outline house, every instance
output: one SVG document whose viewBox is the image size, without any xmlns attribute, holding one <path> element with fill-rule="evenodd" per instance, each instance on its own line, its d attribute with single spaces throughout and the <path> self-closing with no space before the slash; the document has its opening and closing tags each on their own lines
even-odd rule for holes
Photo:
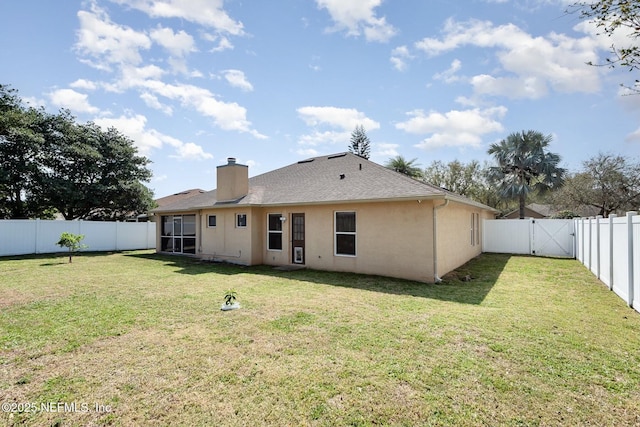
<svg viewBox="0 0 640 427">
<path fill-rule="evenodd" d="M 496 210 L 434 186 L 417 181 L 351 153 L 341 153 L 312 158 L 250 178 L 247 166 L 236 163 L 235 158 L 229 158 L 227 164 L 217 167 L 217 189 L 192 196 L 154 210 L 160 218 L 157 237 L 157 251 L 161 253 L 186 254 L 213 261 L 226 261 L 245 265 L 302 266 L 315 269 L 381 275 L 427 282 L 438 281 L 440 276 L 456 268 L 481 253 L 482 219 L 495 218 Z"/>
<path fill-rule="evenodd" d="M 552 216 L 558 212 L 550 205 L 532 203 L 525 206 L 524 213 L 525 218 L 532 218 L 537 219 L 548 218 Z M 507 214 L 502 218 L 506 219 L 519 219 L 520 217 L 519 209 L 515 209 Z"/>
<path fill-rule="evenodd" d="M 525 218 L 532 218 L 537 219 L 552 218 L 560 212 L 553 205 L 532 203 L 525 206 Z M 592 206 L 584 206 L 577 209 L 575 212 L 578 216 L 583 217 L 595 216 L 598 215 L 599 210 Z M 504 216 L 503 219 L 520 219 L 519 209 L 515 209 Z"/>
</svg>

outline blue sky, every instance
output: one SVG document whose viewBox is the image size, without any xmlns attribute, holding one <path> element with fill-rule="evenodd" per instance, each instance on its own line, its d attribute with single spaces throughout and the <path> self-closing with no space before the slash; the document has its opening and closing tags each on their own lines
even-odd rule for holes
<svg viewBox="0 0 640 427">
<path fill-rule="evenodd" d="M 149 184 L 159 198 L 188 188 L 214 189 L 215 167 L 231 156 L 250 166 L 251 177 L 308 157 L 346 151 L 352 129 L 363 124 L 372 143 L 372 160 L 381 164 L 398 153 L 427 167 L 433 160 L 488 161 L 487 147 L 512 132 L 533 129 L 554 136 L 551 150 L 562 155 L 563 166 L 576 171 L 583 161 L 602 151 L 637 158 L 640 154 L 640 96 L 625 96 L 619 83 L 631 83 L 636 76 L 625 71 L 585 65 L 586 61 L 602 62 L 613 40 L 597 35 L 592 25 L 564 12 L 568 2 L 559 0 L 477 0 L 453 2 L 442 0 L 286 0 L 264 1 L 220 0 L 25 0 L 0 2 L 0 82 L 16 88 L 23 100 L 53 112 L 66 107 L 82 122 L 93 121 L 105 127 L 114 126 L 133 140 L 141 153 L 151 159 L 154 177 Z M 615 40 L 625 44 L 623 33 Z"/>
</svg>

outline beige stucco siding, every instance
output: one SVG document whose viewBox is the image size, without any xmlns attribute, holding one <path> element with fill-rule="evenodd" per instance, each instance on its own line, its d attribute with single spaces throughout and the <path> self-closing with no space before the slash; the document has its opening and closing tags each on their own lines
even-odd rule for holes
<svg viewBox="0 0 640 427">
<path fill-rule="evenodd" d="M 251 265 L 254 261 L 251 241 L 254 231 L 257 227 L 253 219 L 253 213 L 251 208 L 243 208 L 239 209 L 227 208 L 226 209 L 202 210 L 201 220 L 202 228 L 202 235 L 199 256 L 205 259 L 209 259 L 219 261 L 224 261 L 246 265 Z M 247 222 L 246 227 L 237 227 L 236 223 L 238 214 L 247 214 Z M 208 218 L 211 214 L 216 216 L 216 227 L 208 227 Z"/>
<path fill-rule="evenodd" d="M 433 281 L 431 203 L 427 201 L 420 203 L 412 202 L 338 204 L 334 205 L 287 207 L 263 209 L 262 216 L 266 223 L 267 213 L 277 213 L 287 218 L 283 227 L 283 251 L 268 250 L 266 240 L 266 225 L 263 229 L 263 263 L 271 265 L 290 265 L 292 258 L 291 235 L 291 213 L 305 213 L 305 265 L 309 268 L 391 276 L 423 281 Z M 336 211 L 356 212 L 356 256 L 335 255 L 335 241 L 334 220 Z"/>
<path fill-rule="evenodd" d="M 471 259 L 482 253 L 482 219 L 493 218 L 493 214 L 486 210 L 451 201 L 447 206 L 437 210 L 437 257 L 438 263 L 437 272 L 440 277 L 464 264 Z M 477 214 L 477 223 L 472 226 L 472 214 Z M 475 234 L 472 240 L 472 227 Z"/>
<path fill-rule="evenodd" d="M 275 266 L 292 264 L 292 214 L 300 213 L 305 215 L 305 236 L 304 265 L 309 268 L 322 270 L 351 272 L 395 277 L 433 283 L 436 274 L 441 277 L 482 252 L 482 219 L 494 217 L 490 211 L 452 201 L 448 205 L 437 210 L 437 234 L 436 245 L 437 271 L 434 271 L 434 204 L 440 207 L 444 202 L 443 198 L 438 200 L 356 203 L 268 207 L 228 207 L 202 210 L 195 213 L 198 222 L 197 255 L 206 259 L 250 265 L 266 264 Z M 356 256 L 335 254 L 335 212 L 356 212 Z M 268 214 L 276 214 L 286 219 L 282 224 L 282 250 L 268 248 Z M 237 227 L 237 214 L 247 214 L 247 227 Z M 216 227 L 209 226 L 209 215 L 216 215 Z M 477 230 L 472 241 L 472 220 L 474 213 L 477 219 L 474 226 Z M 160 248 L 159 232 L 156 247 Z"/>
</svg>

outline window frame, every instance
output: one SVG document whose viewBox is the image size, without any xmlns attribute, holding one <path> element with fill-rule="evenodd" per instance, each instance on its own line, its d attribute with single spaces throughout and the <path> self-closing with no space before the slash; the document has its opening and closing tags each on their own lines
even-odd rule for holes
<svg viewBox="0 0 640 427">
<path fill-rule="evenodd" d="M 208 216 L 207 214 L 207 228 L 216 228 L 217 226 L 217 215 L 213 215 L 209 214 Z M 214 225 L 211 225 L 211 218 L 215 219 L 214 220 Z"/>
<path fill-rule="evenodd" d="M 356 258 L 358 253 L 357 246 L 357 214 L 355 210 L 351 211 L 334 211 L 334 256 L 347 257 Z M 353 214 L 354 220 L 354 231 L 338 231 L 338 214 L 346 214 Z M 343 236 L 353 236 L 353 253 L 338 253 L 338 235 Z"/>
<path fill-rule="evenodd" d="M 281 213 L 267 213 L 267 251 L 275 251 L 282 252 L 284 248 L 283 228 L 282 219 L 281 221 L 282 215 Z M 271 234 L 280 234 L 280 248 L 270 248 L 271 240 Z M 277 222 L 279 225 L 279 230 L 271 230 L 271 217 L 276 217 Z"/>
<path fill-rule="evenodd" d="M 248 215 L 245 213 L 236 213 L 235 216 L 235 228 L 240 228 L 242 229 L 247 228 L 248 224 Z M 240 225 L 240 218 L 243 217 L 244 217 L 244 225 Z"/>
<path fill-rule="evenodd" d="M 162 215 L 160 221 L 161 225 L 160 238 L 160 252 L 188 255 L 195 255 L 197 251 L 197 214 L 180 214 L 178 215 Z M 186 224 L 193 224 L 193 233 L 185 233 L 185 217 L 189 217 Z M 185 251 L 186 246 L 189 250 Z M 190 220 L 193 216 L 193 221 Z M 171 229 L 168 229 L 169 224 Z M 185 241 L 188 242 L 185 246 Z"/>
</svg>

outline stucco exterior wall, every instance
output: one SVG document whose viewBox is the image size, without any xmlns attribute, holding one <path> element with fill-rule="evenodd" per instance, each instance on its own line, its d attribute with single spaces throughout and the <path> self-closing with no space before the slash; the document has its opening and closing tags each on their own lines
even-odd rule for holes
<svg viewBox="0 0 640 427">
<path fill-rule="evenodd" d="M 447 206 L 438 210 L 437 215 L 437 272 L 440 277 L 464 264 L 482 253 L 482 219 L 493 219 L 494 215 L 490 212 L 476 207 L 454 202 L 450 202 Z M 472 214 L 477 214 L 477 219 L 472 226 Z M 472 239 L 472 229 L 474 235 Z"/>
<path fill-rule="evenodd" d="M 268 214 L 279 214 L 287 218 L 283 227 L 283 249 L 279 251 L 268 250 L 266 242 L 266 226 L 264 227 L 263 248 L 263 263 L 270 265 L 287 265 L 292 263 L 291 230 L 291 213 L 305 213 L 305 267 L 316 269 L 391 276 L 421 281 L 433 281 L 432 234 L 432 204 L 428 201 L 421 202 L 407 202 L 352 204 L 343 204 L 316 206 L 284 207 L 262 209 L 261 215 L 265 222 Z M 335 255 L 334 217 L 336 211 L 356 212 L 356 256 Z"/>
<path fill-rule="evenodd" d="M 253 208 L 242 208 L 238 209 L 228 208 L 226 209 L 201 210 L 201 224 L 202 236 L 200 242 L 199 251 L 197 255 L 205 259 L 249 265 L 261 262 L 255 259 L 252 248 L 252 236 L 260 226 L 253 221 Z M 236 227 L 236 214 L 247 214 L 247 227 Z M 211 214 L 216 216 L 216 227 L 208 227 L 208 218 Z"/>
<path fill-rule="evenodd" d="M 206 209 L 195 213 L 198 221 L 197 256 L 207 259 L 250 265 L 264 264 L 277 266 L 292 264 L 293 252 L 291 240 L 292 214 L 301 212 L 305 217 L 305 238 L 304 265 L 309 268 L 323 270 L 350 272 L 396 277 L 425 282 L 434 282 L 433 205 L 441 205 L 443 200 L 413 201 L 269 207 L 237 207 Z M 482 219 L 494 217 L 492 213 L 475 207 L 451 201 L 448 205 L 437 212 L 437 273 L 440 277 L 482 253 Z M 356 212 L 356 256 L 339 255 L 335 254 L 335 212 Z M 268 250 L 268 214 L 276 214 L 285 218 L 282 228 L 282 250 Z M 479 229 L 472 244 L 471 240 L 472 214 L 477 214 L 477 225 Z M 237 227 L 236 214 L 247 214 L 247 227 Z M 208 224 L 209 215 L 216 215 L 216 226 L 211 228 Z M 159 234 L 156 247 L 160 248 Z"/>
</svg>

